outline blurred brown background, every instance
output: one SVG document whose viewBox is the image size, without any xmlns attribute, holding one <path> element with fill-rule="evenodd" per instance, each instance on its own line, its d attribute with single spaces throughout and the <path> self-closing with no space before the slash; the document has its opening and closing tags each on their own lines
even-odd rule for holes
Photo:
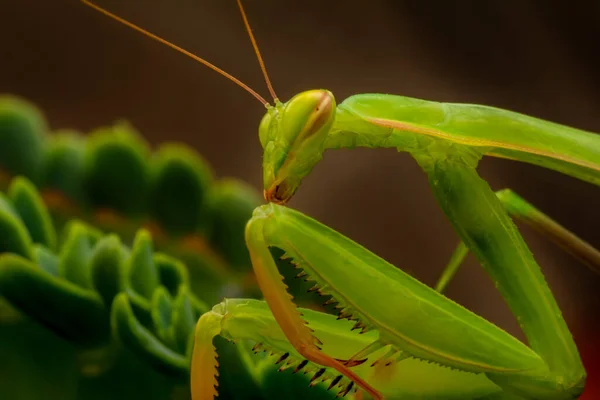
<svg viewBox="0 0 600 400">
<path fill-rule="evenodd" d="M 341 100 L 354 93 L 383 92 L 448 102 L 480 103 L 505 108 L 600 133 L 600 1 L 465 1 L 461 2 L 378 0 L 369 1 L 245 0 L 246 8 L 278 95 L 283 101 L 305 89 L 328 88 Z M 237 86 L 187 58 L 99 14 L 75 0 L 0 0 L 0 91 L 28 97 L 44 109 L 53 128 L 73 128 L 85 131 L 121 118 L 128 118 L 152 144 L 174 140 L 186 142 L 201 152 L 220 176 L 236 176 L 261 189 L 261 150 L 256 129 L 265 109 Z M 359 150 L 329 152 L 307 179 L 290 205 L 332 226 L 427 283 L 434 283 L 458 241 L 431 195 L 426 178 L 409 156 L 390 150 Z M 263 94 L 268 95 L 234 0 L 97 0 L 99 4 L 219 65 Z M 506 160 L 485 159 L 479 169 L 495 190 L 509 186 L 594 245 L 600 248 L 600 189 L 551 171 Z M 600 278 L 528 229 L 522 230 L 540 262 L 579 344 L 595 341 Z M 448 290 L 448 295 L 519 336 L 517 325 L 486 275 L 471 258 Z"/>
</svg>

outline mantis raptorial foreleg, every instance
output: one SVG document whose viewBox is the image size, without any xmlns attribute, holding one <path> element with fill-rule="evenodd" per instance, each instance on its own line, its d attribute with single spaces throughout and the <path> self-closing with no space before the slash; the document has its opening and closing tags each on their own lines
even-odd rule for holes
<svg viewBox="0 0 600 400">
<path fill-rule="evenodd" d="M 345 363 L 359 377 L 389 398 L 407 399 L 418 393 L 418 398 L 435 398 L 442 395 L 446 398 L 477 398 L 489 394 L 498 393 L 501 389 L 479 375 L 466 374 L 427 363 L 416 363 L 410 354 L 380 339 L 380 330 L 361 329 L 365 334 L 350 331 L 356 324 L 310 310 L 301 310 L 301 320 L 308 321 L 309 333 L 322 352 L 338 360 L 352 360 L 356 362 Z M 345 380 L 332 369 L 321 369 L 321 364 L 304 362 L 304 357 L 293 344 L 287 341 L 281 325 L 277 325 L 270 311 L 262 301 L 241 300 L 228 300 L 214 307 L 212 311 L 202 316 L 197 326 L 192 369 L 192 391 L 194 400 L 211 399 L 216 393 L 217 362 L 212 341 L 217 334 L 234 341 L 250 340 L 256 343 L 255 348 L 274 352 L 273 361 L 280 366 L 280 370 L 291 369 L 295 372 L 301 371 L 312 371 L 311 383 L 328 382 L 330 388 L 337 386 L 342 394 L 347 394 L 352 386 L 352 381 Z M 273 243 L 269 237 L 286 232 L 286 222 L 302 228 L 309 235 L 313 232 L 315 241 L 325 232 L 318 229 L 318 223 L 303 225 L 310 221 L 306 217 L 296 220 L 293 213 L 283 212 L 284 218 L 277 223 L 278 208 L 270 210 L 264 207 L 254 215 L 260 220 L 266 218 L 272 221 L 252 222 L 248 233 L 257 238 L 256 230 L 266 233 L 265 242 L 257 245 L 259 249 L 266 248 L 265 243 Z M 511 191 L 503 190 L 495 194 L 504 208 L 510 211 L 511 215 L 523 218 L 539 213 Z M 280 247 L 287 248 L 288 254 L 301 267 L 307 267 L 312 255 L 303 258 L 301 250 L 284 238 L 284 242 L 276 241 Z M 343 260 L 345 252 L 353 248 L 357 255 L 364 255 L 358 244 L 350 246 L 327 246 Z M 466 252 L 466 247 L 461 245 L 448 266 L 459 265 Z M 427 377 L 427 391 L 415 380 L 417 376 Z M 350 306 L 341 307 L 341 313 L 352 319 Z M 334 293 L 325 285 L 321 285 L 320 293 Z M 277 273 L 273 273 L 273 278 L 285 287 Z M 270 251 L 261 255 L 266 259 L 271 258 Z M 565 228 L 556 225 L 558 231 L 567 232 Z M 420 368 L 439 368 L 434 371 L 426 371 Z M 315 262 L 314 266 L 329 267 Z M 540 218 L 530 218 L 537 224 Z M 291 306 L 291 311 L 297 315 L 297 310 Z M 314 275 L 309 271 L 309 278 L 319 274 Z M 454 392 L 454 387 L 463 389 Z M 434 390 L 439 387 L 440 393 Z"/>
<path fill-rule="evenodd" d="M 468 372 L 484 373 L 504 389 L 542 398 L 551 396 L 547 394 L 569 390 L 578 391 L 578 387 L 562 387 L 553 370 L 555 365 L 549 363 L 509 334 L 448 299 L 334 231 L 301 214 L 280 206 L 270 205 L 258 208 L 247 228 L 246 237 L 262 290 L 282 330 L 302 356 L 312 336 L 290 298 L 268 250 L 269 245 L 281 248 L 318 284 L 320 294 L 330 295 L 340 303 L 340 316 L 358 321 L 355 327 L 378 330 L 381 343 L 393 346 L 411 356 L 427 360 Z M 517 312 L 534 306 L 521 299 L 532 300 L 545 293 L 534 268 L 523 266 L 514 260 L 506 260 L 515 263 L 499 272 L 490 272 L 502 288 L 502 293 L 517 304 L 510 304 Z M 506 279 L 524 282 L 533 277 L 534 292 L 513 293 L 521 287 L 506 285 Z M 545 326 L 530 313 L 527 323 Z M 581 373 L 581 369 L 571 368 L 564 375 L 570 380 L 569 374 Z M 359 385 L 373 393 L 373 388 L 361 379 Z M 503 214 L 507 215 L 491 190 L 489 192 Z M 335 362 L 326 365 L 346 374 Z M 331 356 L 325 355 L 313 361 L 319 363 Z M 556 316 L 556 328 L 560 329 L 560 316 Z M 468 203 L 463 210 L 468 210 L 474 203 Z M 531 329 L 527 324 L 526 331 L 530 335 Z M 496 223 L 494 217 L 488 223 Z M 551 300 L 544 303 L 552 305 Z"/>
<path fill-rule="evenodd" d="M 276 365 L 279 371 L 295 374 L 305 374 L 311 386 L 323 384 L 325 388 L 336 391 L 339 397 L 355 392 L 356 384 L 336 371 L 305 360 L 289 342 L 264 301 L 249 299 L 226 299 L 201 317 L 197 325 L 192 366 L 192 400 L 212 400 L 215 392 L 217 368 L 213 346 L 213 339 L 216 334 L 236 343 L 249 341 L 255 352 L 272 353 L 267 363 Z M 412 358 L 405 359 L 399 362 L 393 358 L 399 353 L 389 346 L 370 347 L 370 361 L 352 368 L 355 373 L 370 383 L 388 399 L 409 400 L 438 399 L 453 400 L 482 399 L 501 392 L 500 388 L 481 374 L 470 374 Z M 346 359 L 370 343 L 377 343 L 379 334 L 375 329 L 362 334 L 351 330 L 353 323 L 345 320 L 337 320 L 336 316 L 307 309 L 299 309 L 315 335 L 323 342 L 322 350 L 333 357 Z M 380 359 L 379 365 L 373 366 Z"/>
<path fill-rule="evenodd" d="M 587 242 L 553 220 L 510 189 L 504 189 L 496 192 L 496 195 L 510 216 L 527 224 L 537 231 L 546 236 L 551 240 L 573 256 L 594 270 L 600 271 L 600 251 L 597 250 Z M 449 262 L 435 286 L 436 291 L 443 292 L 458 270 L 468 253 L 468 249 L 462 240 L 455 250 Z"/>
<path fill-rule="evenodd" d="M 291 298 L 269 250 L 273 244 L 265 229 L 264 223 L 269 221 L 260 216 L 262 212 L 260 208 L 254 211 L 258 218 L 248 224 L 246 231 L 246 240 L 257 279 L 265 299 L 270 306 L 279 323 L 281 328 L 291 343 L 303 358 L 323 366 L 333 368 L 351 379 L 376 399 L 381 398 L 380 394 L 348 367 L 339 361 L 321 351 L 320 347 L 321 343 L 312 333 L 301 316 Z M 289 249 L 280 247 L 286 251 Z"/>
</svg>

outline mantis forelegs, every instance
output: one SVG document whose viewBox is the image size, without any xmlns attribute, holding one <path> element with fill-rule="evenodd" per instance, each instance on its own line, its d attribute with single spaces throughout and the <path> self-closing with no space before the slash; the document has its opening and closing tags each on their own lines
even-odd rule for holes
<svg viewBox="0 0 600 400">
<path fill-rule="evenodd" d="M 336 316 L 308 309 L 299 309 L 315 335 L 323 341 L 322 352 L 337 358 L 347 358 L 364 348 L 369 348 L 370 361 L 357 366 L 351 369 L 383 393 L 388 400 L 417 400 L 434 399 L 457 400 L 480 399 L 499 394 L 502 390 L 481 374 L 465 373 L 413 358 L 398 362 L 399 353 L 389 346 L 384 346 L 378 349 L 368 344 L 376 342 L 379 335 L 377 331 L 370 331 L 363 334 L 351 330 L 353 323 L 345 320 L 336 320 Z M 354 393 L 356 384 L 334 370 L 322 367 L 303 359 L 288 340 L 265 302 L 253 299 L 226 299 L 200 318 L 197 327 L 192 362 L 192 400 L 213 400 L 218 372 L 215 360 L 213 341 L 214 335 L 219 335 L 228 340 L 240 343 L 248 341 L 253 345 L 253 351 L 271 353 L 270 357 L 260 357 L 260 365 L 254 364 L 259 370 L 267 364 L 276 365 L 282 373 L 304 374 L 310 386 L 321 385 L 321 389 L 330 388 L 339 397 L 354 394 L 357 400 L 362 392 Z"/>
<path fill-rule="evenodd" d="M 600 271 L 600 252 L 588 243 L 571 232 L 543 213 L 510 189 L 504 189 L 496 192 L 496 195 L 510 216 L 529 225 L 544 235 L 578 259 L 596 271 Z M 443 272 L 435 287 L 436 291 L 443 292 L 458 270 L 468 253 L 468 249 L 464 242 L 460 242 Z"/>
<path fill-rule="evenodd" d="M 256 211 L 255 216 L 249 223 L 246 230 L 246 240 L 257 280 L 264 296 L 281 328 L 291 343 L 304 358 L 317 364 L 335 369 L 355 382 L 375 399 L 382 399 L 381 395 L 370 385 L 350 369 L 339 361 L 321 351 L 319 347 L 319 342 L 306 325 L 292 299 L 291 295 L 287 292 L 287 287 L 283 282 L 283 278 L 277 269 L 269 250 L 271 243 L 267 242 L 265 232 L 264 219 L 256 216 Z"/>
<path fill-rule="evenodd" d="M 500 201 L 486 183 L 477 174 L 473 165 L 446 157 L 426 167 L 436 196 L 470 250 L 474 252 L 494 280 L 520 322 L 530 342 L 531 349 L 502 330 L 458 305 L 336 232 L 293 210 L 272 204 L 258 208 L 246 229 L 246 239 L 259 284 L 276 320 L 290 342 L 302 356 L 318 364 L 334 368 L 354 381 L 377 398 L 378 394 L 349 368 L 321 351 L 318 342 L 295 307 L 268 248 L 272 246 L 282 249 L 316 282 L 321 294 L 331 295 L 339 303 L 340 317 L 358 320 L 356 326 L 379 331 L 381 343 L 388 344 L 412 357 L 428 360 L 468 372 L 483 373 L 505 390 L 526 398 L 551 399 L 568 399 L 580 393 L 585 374 L 572 338 L 539 268 Z"/>
<path fill-rule="evenodd" d="M 529 348 L 506 332 L 448 299 L 362 247 L 329 228 L 289 208 L 270 204 L 258 208 L 246 229 L 246 238 L 259 284 L 278 324 L 292 345 L 303 357 L 325 366 L 332 366 L 378 398 L 377 394 L 349 368 L 322 352 L 287 293 L 268 247 L 280 248 L 317 283 L 319 293 L 332 296 L 338 304 L 339 317 L 357 321 L 354 327 L 379 331 L 379 342 L 395 347 L 410 357 L 426 360 L 467 372 L 480 373 L 496 373 L 504 376 L 518 378 L 525 373 L 544 374 L 546 367 L 542 359 Z M 319 359 L 313 354 L 323 354 Z"/>
<path fill-rule="evenodd" d="M 499 199 L 476 171 L 477 158 L 470 153 L 454 152 L 447 154 L 423 154 L 415 156 L 428 175 L 435 195 L 467 247 L 474 253 L 495 282 L 519 321 L 530 343 L 531 349 L 494 325 L 470 312 L 338 233 L 291 209 L 271 204 L 258 208 L 246 228 L 246 240 L 259 285 L 274 316 L 287 338 L 302 357 L 321 365 L 334 368 L 351 379 L 375 398 L 382 397 L 349 367 L 324 352 L 294 305 L 268 247 L 279 247 L 317 283 L 319 293 L 332 296 L 339 303 L 340 317 L 357 320 L 356 328 L 377 329 L 380 342 L 394 347 L 408 356 L 428 360 L 467 372 L 484 373 L 505 391 L 521 397 L 543 399 L 569 399 L 581 392 L 585 376 L 578 353 L 566 324 L 537 264 Z M 457 265 L 465 251 L 460 249 L 453 263 Z"/>
</svg>

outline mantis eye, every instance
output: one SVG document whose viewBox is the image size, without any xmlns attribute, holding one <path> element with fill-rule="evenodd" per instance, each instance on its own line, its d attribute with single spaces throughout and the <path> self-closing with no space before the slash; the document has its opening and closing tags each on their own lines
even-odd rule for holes
<svg viewBox="0 0 600 400">
<path fill-rule="evenodd" d="M 272 118 L 270 112 L 267 111 L 267 112 L 262 119 L 259 126 L 259 139 L 262 147 L 265 148 L 269 137 L 269 134 L 270 126 Z"/>
<path fill-rule="evenodd" d="M 299 94 L 292 98 L 286 105 L 282 115 L 281 134 L 289 145 L 291 151 L 296 150 L 301 146 L 306 139 L 314 138 L 322 142 L 325 138 L 334 119 L 336 106 L 334 97 L 332 93 L 326 90 L 311 90 Z"/>
</svg>

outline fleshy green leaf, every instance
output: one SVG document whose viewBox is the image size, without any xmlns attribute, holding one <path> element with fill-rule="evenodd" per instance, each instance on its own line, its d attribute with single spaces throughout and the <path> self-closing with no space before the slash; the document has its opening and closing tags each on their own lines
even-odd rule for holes
<svg viewBox="0 0 600 400">
<path fill-rule="evenodd" d="M 124 266 L 124 259 L 125 255 L 122 245 L 117 235 L 110 235 L 100 239 L 94 248 L 91 254 L 89 264 L 93 285 L 95 289 L 99 294 L 107 307 L 110 307 L 114 298 L 124 287 L 121 272 Z"/>
<path fill-rule="evenodd" d="M 173 306 L 172 321 L 176 344 L 176 350 L 182 353 L 186 353 L 189 341 L 189 336 L 193 334 L 196 322 L 199 317 L 194 311 L 191 302 L 188 288 L 181 285 L 178 295 L 175 299 Z"/>
<path fill-rule="evenodd" d="M 59 271 L 59 275 L 64 278 L 83 288 L 89 289 L 93 289 L 92 281 L 88 263 L 91 255 L 92 245 L 89 239 L 89 235 L 84 225 L 76 223 L 71 226 L 65 243 L 60 252 Z"/>
<path fill-rule="evenodd" d="M 14 254 L 5 254 L 0 256 L 0 295 L 4 296 L 11 304 L 32 318 L 40 322 L 66 339 L 82 345 L 97 345 L 108 340 L 110 332 L 109 327 L 109 316 L 99 296 L 90 290 L 83 289 L 63 279 L 55 277 L 47 273 L 32 262 Z"/>
<path fill-rule="evenodd" d="M 53 252 L 41 245 L 34 245 L 34 259 L 38 266 L 43 270 L 53 276 L 59 277 L 59 260 L 56 254 L 53 253 Z"/>
<path fill-rule="evenodd" d="M 13 206 L 19 214 L 28 231 L 33 242 L 41 244 L 51 249 L 56 248 L 56 233 L 50 215 L 35 186 L 27 179 L 23 177 L 18 177 L 12 180 L 9 190 L 9 198 L 11 199 Z"/>
<path fill-rule="evenodd" d="M 84 165 L 84 186 L 88 197 L 93 206 L 108 208 L 130 215 L 138 215 L 145 211 L 148 194 L 149 175 L 147 161 L 149 157 L 149 150 L 147 145 L 132 127 L 124 122 L 111 127 L 99 129 L 90 134 L 86 147 Z"/>
<path fill-rule="evenodd" d="M 147 363 L 160 372 L 178 378 L 185 380 L 189 380 L 189 360 L 181 355 L 176 353 L 164 344 L 139 322 L 134 314 L 126 294 L 121 292 L 114 300 L 111 316 L 112 324 L 115 335 L 127 348 Z"/>
<path fill-rule="evenodd" d="M 32 104 L 18 97 L 3 95 L 0 99 L 0 168 L 12 175 L 23 175 L 37 182 L 42 161 L 44 158 L 45 136 L 47 129 L 47 123 L 41 112 Z"/>
<path fill-rule="evenodd" d="M 126 284 L 132 288 L 134 292 L 144 297 L 145 299 L 150 300 L 155 290 L 159 284 L 159 275 L 154 263 L 152 241 L 150 234 L 145 230 L 139 230 L 135 238 L 131 254 L 127 262 L 126 271 L 127 275 Z"/>
<path fill-rule="evenodd" d="M 206 216 L 207 212 L 206 205 L 207 197 L 212 181 L 212 172 L 205 161 L 196 153 L 186 146 L 175 144 L 165 144 L 160 147 L 151 165 L 151 181 L 150 212 L 160 225 L 170 232 L 176 234 L 190 233 L 205 228 L 207 223 Z"/>
<path fill-rule="evenodd" d="M 243 182 L 231 179 L 226 179 L 217 183 L 212 192 L 211 201 L 212 230 L 210 236 L 211 242 L 236 269 L 250 269 L 250 260 L 244 237 L 245 226 L 252 215 L 253 210 L 260 204 L 261 200 L 254 189 Z"/>
<path fill-rule="evenodd" d="M 92 247 L 104 236 L 102 231 L 83 221 L 75 219 L 67 221 L 61 233 L 61 238 L 60 242 L 64 244 L 72 234 L 71 231 L 74 228 L 85 227 L 85 232 Z"/>
<path fill-rule="evenodd" d="M 161 284 L 168 290 L 170 295 L 173 297 L 177 296 L 179 285 L 188 285 L 189 281 L 188 271 L 184 264 L 178 260 L 172 257 L 162 253 L 155 253 L 153 259 L 157 269 L 158 269 Z"/>
<path fill-rule="evenodd" d="M 33 259 L 33 250 L 31 238 L 24 224 L 6 197 L 0 192 L 0 253 L 13 253 L 22 256 L 31 260 Z"/>
<path fill-rule="evenodd" d="M 128 296 L 128 300 L 135 315 L 140 322 L 148 329 L 152 329 L 153 323 L 151 313 L 151 299 L 155 289 L 159 286 L 159 276 L 153 260 L 151 237 L 148 232 L 144 230 L 140 230 L 136 235 L 133 247 L 125 262 L 125 267 L 122 272 L 124 289 Z"/>
<path fill-rule="evenodd" d="M 41 175 L 41 182 L 40 187 L 45 189 L 48 188 L 58 191 L 70 199 L 79 203 L 84 200 L 83 187 L 83 165 L 85 144 L 85 140 L 81 135 L 74 131 L 61 131 L 55 133 L 49 137 L 49 145 L 45 157 Z"/>
<path fill-rule="evenodd" d="M 154 292 L 151 303 L 151 313 L 153 321 L 154 329 L 158 338 L 169 347 L 173 348 L 175 343 L 174 337 L 170 333 L 172 313 L 173 312 L 172 308 L 173 306 L 171 297 L 168 292 L 164 287 L 158 287 Z"/>
</svg>

